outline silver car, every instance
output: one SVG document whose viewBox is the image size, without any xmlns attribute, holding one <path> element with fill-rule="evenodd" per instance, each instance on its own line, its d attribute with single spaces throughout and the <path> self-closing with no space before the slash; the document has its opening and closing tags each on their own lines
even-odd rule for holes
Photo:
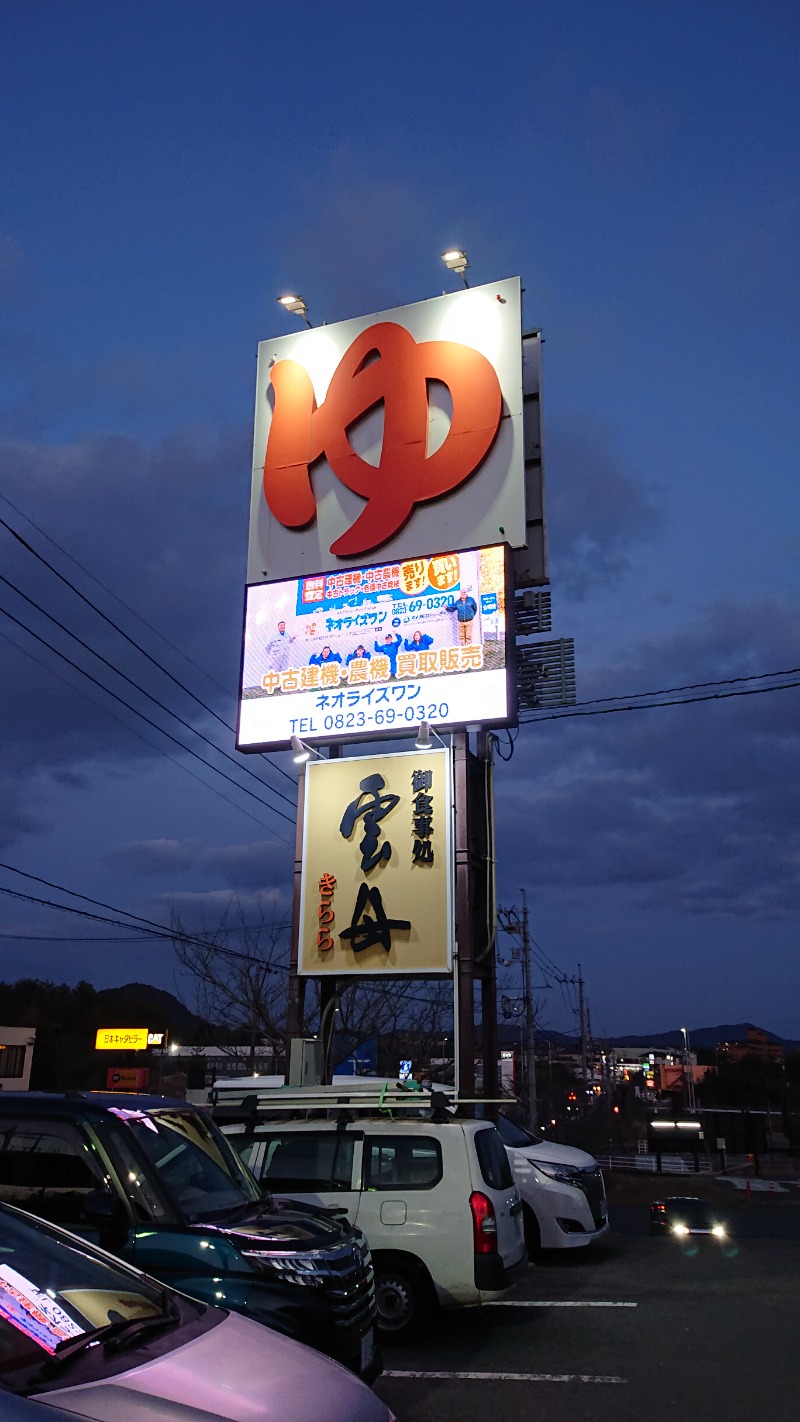
<svg viewBox="0 0 800 1422">
<path fill-rule="evenodd" d="M 385 1405 L 351 1373 L 319 1353 L 242 1316 L 204 1305 L 169 1289 L 81 1239 L 14 1208 L 0 1205 L 0 1416 L 4 1416 L 3 1392 L 34 1401 L 31 1417 L 62 1409 L 75 1417 L 131 1422 L 211 1422 L 215 1418 L 253 1422 L 305 1422 L 321 1416 L 328 1422 L 395 1422 Z"/>
</svg>

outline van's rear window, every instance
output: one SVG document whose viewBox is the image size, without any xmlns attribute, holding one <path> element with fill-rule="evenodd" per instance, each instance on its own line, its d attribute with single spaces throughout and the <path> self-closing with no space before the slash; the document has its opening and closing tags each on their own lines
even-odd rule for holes
<svg viewBox="0 0 800 1422">
<path fill-rule="evenodd" d="M 504 1146 L 496 1129 L 492 1126 L 475 1133 L 475 1147 L 483 1181 L 490 1189 L 503 1190 L 513 1187 L 514 1182 L 512 1172 Z"/>
</svg>

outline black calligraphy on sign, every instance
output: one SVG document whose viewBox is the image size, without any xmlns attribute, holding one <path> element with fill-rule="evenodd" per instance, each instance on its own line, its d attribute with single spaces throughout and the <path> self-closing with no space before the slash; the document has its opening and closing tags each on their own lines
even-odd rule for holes
<svg viewBox="0 0 800 1422">
<path fill-rule="evenodd" d="M 431 839 L 433 832 L 433 796 L 429 792 L 432 786 L 433 777 L 431 770 L 414 770 L 411 777 L 413 798 L 412 805 L 412 828 L 414 837 L 412 849 L 412 864 L 432 865 L 434 861 L 434 851 Z"/>
<path fill-rule="evenodd" d="M 355 953 L 359 953 L 379 944 L 388 953 L 391 948 L 391 936 L 393 931 L 409 930 L 411 926 L 410 921 L 389 919 L 386 914 L 379 888 L 362 883 L 359 888 L 350 927 L 341 931 L 339 937 L 349 943 Z M 368 908 L 372 909 L 373 916 L 368 912 Z"/>
<path fill-rule="evenodd" d="M 393 848 L 387 839 L 379 848 L 379 839 L 381 834 L 380 823 L 399 802 L 399 796 L 391 793 L 380 794 L 386 784 L 380 773 L 373 773 L 360 781 L 360 793 L 350 804 L 345 811 L 339 827 L 343 837 L 349 839 L 353 832 L 357 819 L 363 816 L 364 836 L 360 843 L 362 871 L 368 873 L 378 864 L 389 859 Z"/>
</svg>

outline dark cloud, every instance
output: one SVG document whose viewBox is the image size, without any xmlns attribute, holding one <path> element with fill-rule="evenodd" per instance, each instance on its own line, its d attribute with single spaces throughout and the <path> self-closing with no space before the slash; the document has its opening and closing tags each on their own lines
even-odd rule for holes
<svg viewBox="0 0 800 1422">
<path fill-rule="evenodd" d="M 625 468 L 616 447 L 616 440 L 612 427 L 600 417 L 578 412 L 570 416 L 556 416 L 547 422 L 546 480 L 547 514 L 552 564 L 560 595 L 581 600 L 620 581 L 631 568 L 636 553 L 661 532 L 662 518 L 655 493 L 638 474 Z"/>
<path fill-rule="evenodd" d="M 269 840 L 261 840 L 250 843 L 222 846 L 207 850 L 203 856 L 203 865 L 208 875 L 221 879 L 239 892 L 256 890 L 275 877 L 276 858 L 283 873 L 287 872 L 290 849 Z"/>
<path fill-rule="evenodd" d="M 108 857 L 117 865 L 128 868 L 139 874 L 155 876 L 185 871 L 196 861 L 196 855 L 189 846 L 170 839 L 156 839 L 122 844 L 114 848 Z"/>
<path fill-rule="evenodd" d="M 60 571 L 153 656 L 232 725 L 240 644 L 250 463 L 249 443 L 243 431 L 234 431 L 210 443 L 186 432 L 150 447 L 123 437 L 96 436 L 46 450 L 14 445 L 3 450 L 5 496 L 44 529 L 58 528 L 59 544 L 105 585 L 99 586 L 2 499 L 0 514 Z M 138 736 L 158 737 L 101 690 L 107 686 L 161 725 L 170 719 L 4 585 L 0 587 L 0 605 L 41 637 L 40 643 L 5 617 L 1 628 L 13 642 L 0 642 L 0 677 L 14 692 L 0 702 L 0 753 L 11 773 L 39 764 L 51 772 L 77 771 L 88 758 L 109 757 L 125 762 L 152 753 Z M 0 529 L 0 569 L 17 587 L 137 683 L 189 721 L 211 719 L 5 531 Z M 102 685 L 95 687 L 58 657 L 51 648 L 83 667 Z M 199 674 L 201 666 L 217 672 L 219 686 Z M 221 730 L 221 743 L 230 751 L 233 736 Z M 137 618 L 114 598 L 114 592 L 139 613 Z M 135 736 L 122 731 L 119 720 L 134 727 Z"/>
<path fill-rule="evenodd" d="M 173 839 L 156 839 L 122 844 L 112 850 L 108 857 L 112 862 L 146 876 L 183 874 L 190 870 L 199 872 L 210 880 L 220 880 L 232 891 L 250 894 L 253 890 L 264 889 L 275 876 L 276 860 L 280 862 L 280 869 L 285 872 L 289 849 L 273 840 L 256 840 L 250 843 L 221 845 L 209 848 L 198 841 L 180 841 Z"/>
<path fill-rule="evenodd" d="M 200 932 L 211 933 L 221 927 L 229 927 L 233 932 L 244 928 L 254 930 L 264 924 L 284 924 L 291 918 L 291 894 L 282 889 L 273 887 L 232 896 L 229 889 L 198 891 L 177 891 L 162 897 L 161 901 L 163 914 L 177 913 L 184 927 Z"/>
<path fill-rule="evenodd" d="M 24 785 L 10 776 L 0 774 L 0 849 L 4 852 L 24 837 L 41 833 L 47 828 L 48 821 L 41 804 L 40 798 L 36 796 L 36 810 L 31 809 L 32 796 L 30 785 Z"/>
<path fill-rule="evenodd" d="M 800 775 L 800 688 L 763 695 L 542 724 L 521 733 L 513 778 L 499 771 L 498 787 L 502 848 L 510 854 L 518 877 L 522 869 L 520 844 L 527 845 L 526 871 L 532 884 L 562 886 L 566 900 L 588 902 L 596 890 L 615 884 L 631 907 L 654 911 L 787 922 L 800 906 L 800 831 L 795 791 Z M 671 637 L 642 644 L 621 664 L 596 677 L 605 695 L 788 669 L 796 662 L 798 614 L 789 604 L 720 604 Z"/>
</svg>

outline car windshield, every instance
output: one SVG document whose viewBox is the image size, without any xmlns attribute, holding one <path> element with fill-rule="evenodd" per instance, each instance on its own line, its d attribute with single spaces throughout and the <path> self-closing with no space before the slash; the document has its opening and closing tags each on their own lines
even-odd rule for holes
<svg viewBox="0 0 800 1422">
<path fill-rule="evenodd" d="M 716 1220 L 716 1214 L 712 1206 L 704 1201 L 692 1198 L 675 1198 L 667 1201 L 667 1211 L 671 1222 L 681 1222 L 693 1227 L 706 1228 L 711 1228 Z"/>
<path fill-rule="evenodd" d="M 256 1182 L 217 1129 L 197 1112 L 186 1110 L 160 1110 L 149 1112 L 112 1108 L 112 1113 L 122 1120 L 158 1174 L 159 1180 L 183 1216 L 190 1221 L 218 1217 L 261 1203 L 263 1196 Z"/>
<path fill-rule="evenodd" d="M 47 1362 L 62 1355 L 71 1342 L 99 1328 L 165 1316 L 165 1293 L 157 1285 L 91 1250 L 76 1239 L 56 1231 L 43 1222 L 8 1207 L 0 1206 L 0 1384 L 22 1391 L 21 1380 L 29 1384 Z"/>
<path fill-rule="evenodd" d="M 523 1128 L 504 1115 L 500 1112 L 497 1123 L 497 1127 L 503 1144 L 508 1147 L 522 1149 L 541 1142 L 543 1138 Z"/>
</svg>

